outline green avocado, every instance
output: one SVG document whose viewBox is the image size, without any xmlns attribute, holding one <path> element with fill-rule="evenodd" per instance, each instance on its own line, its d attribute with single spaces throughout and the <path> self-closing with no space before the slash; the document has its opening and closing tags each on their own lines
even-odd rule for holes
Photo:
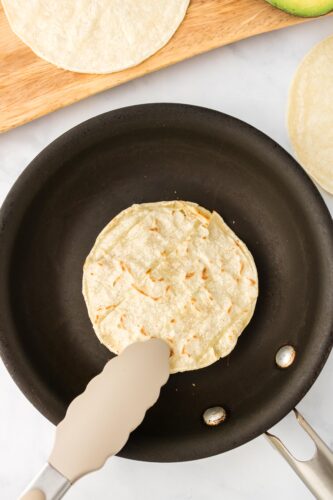
<svg viewBox="0 0 333 500">
<path fill-rule="evenodd" d="M 291 14 L 302 17 L 315 17 L 323 15 L 333 10 L 333 0 L 266 0 L 274 6 Z"/>
</svg>

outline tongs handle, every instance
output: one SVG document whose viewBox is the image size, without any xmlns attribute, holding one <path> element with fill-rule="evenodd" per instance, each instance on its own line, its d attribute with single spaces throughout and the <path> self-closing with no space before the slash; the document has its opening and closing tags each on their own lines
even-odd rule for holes
<svg viewBox="0 0 333 500">
<path fill-rule="evenodd" d="M 53 467 L 47 463 L 26 489 L 22 496 L 19 497 L 19 500 L 60 500 L 71 486 L 71 483 L 60 473 Z"/>
<path fill-rule="evenodd" d="M 304 461 L 297 460 L 289 451 L 278 437 L 266 431 L 266 436 L 270 442 L 286 460 L 304 483 L 318 500 L 333 500 L 333 453 L 299 412 L 297 409 L 293 409 L 294 413 L 298 422 L 305 431 L 311 438 L 316 448 L 315 454 L 310 460 Z"/>
</svg>

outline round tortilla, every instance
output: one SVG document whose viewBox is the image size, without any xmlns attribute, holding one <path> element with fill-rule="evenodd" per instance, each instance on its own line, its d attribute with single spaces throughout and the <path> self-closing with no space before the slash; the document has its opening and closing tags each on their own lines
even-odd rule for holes
<svg viewBox="0 0 333 500">
<path fill-rule="evenodd" d="M 4 9 L 12 29 L 37 55 L 61 68 L 82 73 L 109 73 L 135 66 L 156 52 L 168 42 L 184 18 L 190 0 L 53 0 L 2 0 Z"/>
<path fill-rule="evenodd" d="M 318 44 L 309 52 L 301 63 L 297 71 L 292 84 L 289 97 L 288 122 L 289 134 L 297 159 L 310 176 L 323 188 L 333 195 L 333 35 Z"/>
<path fill-rule="evenodd" d="M 235 346 L 239 336 L 252 317 L 258 293 L 258 281 L 256 268 L 251 253 L 216 212 L 212 213 L 194 203 L 179 201 L 172 201 L 135 205 L 121 212 L 101 232 L 85 262 L 83 277 L 83 293 L 92 323 L 99 340 L 113 352 L 119 353 L 134 341 L 144 341 L 150 338 L 161 338 L 169 344 L 171 350 L 170 363 L 171 372 L 191 370 L 204 367 L 229 354 Z"/>
</svg>

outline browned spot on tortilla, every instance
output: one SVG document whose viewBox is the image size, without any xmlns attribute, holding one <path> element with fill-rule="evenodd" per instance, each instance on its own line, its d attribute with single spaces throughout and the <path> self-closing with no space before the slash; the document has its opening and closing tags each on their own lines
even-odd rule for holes
<svg viewBox="0 0 333 500">
<path fill-rule="evenodd" d="M 193 272 L 188 272 L 187 274 L 186 272 L 185 278 L 188 279 L 192 278 L 193 277 L 195 273 Z"/>
<path fill-rule="evenodd" d="M 173 338 L 169 337 L 167 337 L 168 342 L 172 343 L 173 345 L 174 341 Z"/>
<path fill-rule="evenodd" d="M 152 270 L 150 267 L 146 272 L 146 274 L 150 274 L 150 273 Z"/>
<path fill-rule="evenodd" d="M 100 311 L 105 308 L 102 306 L 98 306 L 96 310 L 99 311 Z"/>
<path fill-rule="evenodd" d="M 207 216 L 205 213 L 201 212 L 201 210 L 200 209 L 196 207 L 195 209 L 197 213 L 207 220 L 208 221 L 210 220 L 210 216 Z"/>
<path fill-rule="evenodd" d="M 154 232 L 158 232 L 159 231 L 158 227 L 154 226 L 154 227 L 149 228 L 149 231 Z"/>
<path fill-rule="evenodd" d="M 252 286 L 256 285 L 256 281 L 250 278 L 249 279 L 249 280 Z"/>
<path fill-rule="evenodd" d="M 140 330 L 140 331 L 144 336 L 148 336 L 148 334 L 143 326 L 142 326 Z"/>
<path fill-rule="evenodd" d="M 183 346 L 181 353 L 181 354 L 185 355 L 190 356 L 186 350 L 185 346 Z"/>
<path fill-rule="evenodd" d="M 196 301 L 196 298 L 194 297 L 191 298 L 191 302 L 193 305 Z"/>
<path fill-rule="evenodd" d="M 160 277 L 162 278 L 158 278 L 150 277 L 151 281 L 154 282 L 160 282 L 164 281 L 164 278 Z"/>
<path fill-rule="evenodd" d="M 95 274 L 91 272 L 90 275 L 94 275 Z"/>
<path fill-rule="evenodd" d="M 170 320 L 170 323 L 175 323 L 176 322 L 176 318 L 175 320 L 174 318 Z"/>
<path fill-rule="evenodd" d="M 121 276 L 118 276 L 113 282 L 112 286 L 115 286 L 119 280 L 120 280 Z"/>
<path fill-rule="evenodd" d="M 206 240 L 207 238 L 207 236 L 203 236 L 202 239 Z"/>
<path fill-rule="evenodd" d="M 123 272 L 127 272 L 126 271 L 133 276 L 130 268 L 128 264 L 124 263 L 123 261 L 119 261 L 121 268 Z"/>
<path fill-rule="evenodd" d="M 166 256 L 167 254 L 166 250 L 164 250 L 161 252 L 161 256 Z"/>
<path fill-rule="evenodd" d="M 169 357 L 172 357 L 174 354 L 174 350 L 171 348 L 170 347 L 170 352 Z"/>
<path fill-rule="evenodd" d="M 97 322 L 99 318 L 99 317 L 98 313 L 95 317 L 95 321 Z"/>
<path fill-rule="evenodd" d="M 116 308 L 116 305 L 113 304 L 113 305 L 106 306 L 105 309 L 107 310 L 111 310 Z"/>
<path fill-rule="evenodd" d="M 231 305 L 233 304 L 231 304 L 228 309 L 227 311 L 228 315 L 231 311 L 233 306 Z"/>
<path fill-rule="evenodd" d="M 244 269 L 244 264 L 245 263 L 241 262 L 240 267 L 240 271 L 239 271 L 240 273 L 241 275 Z"/>
<path fill-rule="evenodd" d="M 133 274 L 129 265 L 126 266 L 127 268 L 128 273 L 132 275 L 133 277 Z"/>
<path fill-rule="evenodd" d="M 166 292 L 169 292 L 171 289 L 171 285 L 168 285 L 166 288 Z"/>
<path fill-rule="evenodd" d="M 131 271 L 130 266 L 122 261 L 120 261 L 121 268 L 124 272 L 126 271 L 133 276 Z"/>
<path fill-rule="evenodd" d="M 123 314 L 122 316 L 121 314 L 120 320 L 120 324 L 119 322 L 120 328 L 125 329 L 125 325 L 124 321 L 125 317 L 125 314 Z"/>
<path fill-rule="evenodd" d="M 201 276 L 203 280 L 207 280 L 208 278 L 208 274 L 207 269 L 205 266 L 202 271 L 202 272 Z"/>
<path fill-rule="evenodd" d="M 132 284 L 132 287 L 137 291 L 143 295 L 149 297 L 149 295 L 139 288 L 134 284 Z"/>
<path fill-rule="evenodd" d="M 131 285 L 131 286 L 140 293 L 145 296 L 152 299 L 152 300 L 156 301 L 160 300 L 161 297 L 152 297 L 148 294 L 139 288 L 134 284 Z"/>
<path fill-rule="evenodd" d="M 192 339 L 193 338 L 194 339 L 198 339 L 199 337 L 197 335 L 193 335 Z"/>
</svg>

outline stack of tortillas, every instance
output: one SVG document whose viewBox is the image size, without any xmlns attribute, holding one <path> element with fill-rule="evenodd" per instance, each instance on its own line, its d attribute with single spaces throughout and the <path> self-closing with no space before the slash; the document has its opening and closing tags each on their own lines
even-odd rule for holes
<svg viewBox="0 0 333 500">
<path fill-rule="evenodd" d="M 190 0 L 46 0 L 2 0 L 5 12 L 13 31 L 39 56 L 61 68 L 84 73 L 109 73 L 121 70 L 138 64 L 156 52 L 165 45 L 177 29 L 184 17 Z"/>
<path fill-rule="evenodd" d="M 102 231 L 85 262 L 83 280 L 83 293 L 94 329 L 100 341 L 115 353 L 119 353 L 131 343 L 156 337 L 165 340 L 171 348 L 170 367 L 172 372 L 190 370 L 204 367 L 229 354 L 235 346 L 239 336 L 252 317 L 258 293 L 258 281 L 256 267 L 251 254 L 245 245 L 225 223 L 217 213 L 212 213 L 194 203 L 178 201 L 134 205 L 117 215 Z"/>
<path fill-rule="evenodd" d="M 333 35 L 315 46 L 300 64 L 291 87 L 289 100 L 288 125 L 290 138 L 298 160 L 311 177 L 324 189 L 333 194 Z"/>
</svg>

